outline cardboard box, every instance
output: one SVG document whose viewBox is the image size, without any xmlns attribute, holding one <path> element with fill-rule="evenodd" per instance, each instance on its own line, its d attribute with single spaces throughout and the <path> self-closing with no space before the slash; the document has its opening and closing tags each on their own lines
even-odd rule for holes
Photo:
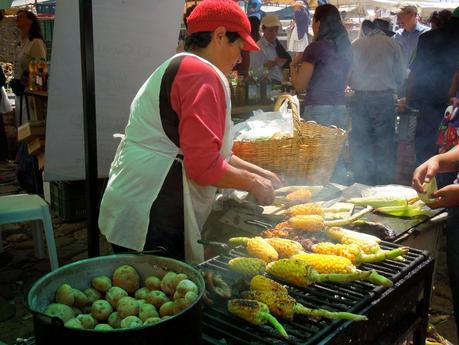
<svg viewBox="0 0 459 345">
<path fill-rule="evenodd" d="M 45 150 L 45 139 L 42 137 L 38 137 L 34 139 L 29 143 L 27 144 L 28 148 L 28 153 L 31 155 L 37 155 Z"/>
<path fill-rule="evenodd" d="M 31 121 L 21 125 L 18 129 L 18 141 L 22 141 L 26 143 L 30 142 L 36 138 L 45 136 L 45 122 L 43 121 Z"/>
</svg>

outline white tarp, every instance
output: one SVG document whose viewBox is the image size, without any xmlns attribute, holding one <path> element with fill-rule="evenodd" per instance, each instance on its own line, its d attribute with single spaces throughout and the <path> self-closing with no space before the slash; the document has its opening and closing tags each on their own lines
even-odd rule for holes
<svg viewBox="0 0 459 345">
<path fill-rule="evenodd" d="M 175 53 L 184 2 L 165 0 L 98 0 L 93 2 L 94 44 L 95 64 L 98 172 L 99 177 L 106 177 L 119 140 L 113 138 L 113 133 L 122 133 L 127 123 L 130 104 L 141 85 L 161 62 Z M 45 180 L 79 180 L 85 178 L 81 67 L 78 0 L 58 0 L 57 4 L 54 31 L 46 132 Z"/>
</svg>

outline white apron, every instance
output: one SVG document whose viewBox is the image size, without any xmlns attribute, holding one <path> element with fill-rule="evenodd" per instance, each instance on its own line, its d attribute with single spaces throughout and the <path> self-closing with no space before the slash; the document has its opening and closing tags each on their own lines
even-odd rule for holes
<svg viewBox="0 0 459 345">
<path fill-rule="evenodd" d="M 194 56 L 214 68 L 220 78 L 225 91 L 226 105 L 226 119 L 224 136 L 220 152 L 227 161 L 231 158 L 232 148 L 232 137 L 231 102 L 228 81 L 221 71 L 209 62 L 193 54 L 187 53 L 182 53 L 176 55 L 160 66 L 145 83 L 139 91 L 131 106 L 131 116 L 126 131 L 126 136 L 119 145 L 111 166 L 108 184 L 102 200 L 99 219 L 99 227 L 110 243 L 139 251 L 143 250 L 148 230 L 150 209 L 159 193 L 172 164 L 182 152 L 167 136 L 162 127 L 159 110 L 159 101 L 157 97 L 161 80 L 170 60 L 178 56 L 189 55 Z M 202 227 L 211 211 L 216 192 L 216 187 L 210 186 L 201 186 L 188 179 L 184 166 L 182 161 L 184 219 L 185 259 L 189 262 L 198 263 L 204 260 L 203 246 L 197 243 L 201 236 Z M 135 117 L 136 112 L 141 115 Z"/>
</svg>

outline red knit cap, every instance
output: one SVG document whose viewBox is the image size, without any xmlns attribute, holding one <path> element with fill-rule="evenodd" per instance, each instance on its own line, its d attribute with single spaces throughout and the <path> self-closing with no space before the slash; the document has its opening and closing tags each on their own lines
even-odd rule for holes
<svg viewBox="0 0 459 345">
<path fill-rule="evenodd" d="M 188 31 L 190 34 L 198 32 L 213 31 L 218 27 L 221 26 L 225 27 L 228 32 L 237 32 L 244 41 L 245 43 L 244 50 L 259 50 L 259 48 L 250 35 L 251 30 L 251 26 L 247 16 L 235 1 L 231 0 L 202 0 L 191 13 L 187 20 Z"/>
</svg>

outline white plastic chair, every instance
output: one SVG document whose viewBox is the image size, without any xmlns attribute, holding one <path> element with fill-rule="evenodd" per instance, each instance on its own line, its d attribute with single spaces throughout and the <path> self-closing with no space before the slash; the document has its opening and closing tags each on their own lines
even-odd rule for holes
<svg viewBox="0 0 459 345">
<path fill-rule="evenodd" d="M 52 223 L 48 205 L 42 198 L 37 195 L 27 194 L 19 194 L 15 195 L 0 196 L 0 225 L 29 221 L 34 221 L 33 230 L 33 238 L 35 246 L 35 255 L 39 258 L 44 258 L 45 254 L 42 229 L 38 221 L 42 221 L 46 240 L 51 267 L 51 270 L 58 268 L 58 262 L 57 253 Z M 0 252 L 4 251 L 3 250 L 0 230 Z"/>
</svg>

